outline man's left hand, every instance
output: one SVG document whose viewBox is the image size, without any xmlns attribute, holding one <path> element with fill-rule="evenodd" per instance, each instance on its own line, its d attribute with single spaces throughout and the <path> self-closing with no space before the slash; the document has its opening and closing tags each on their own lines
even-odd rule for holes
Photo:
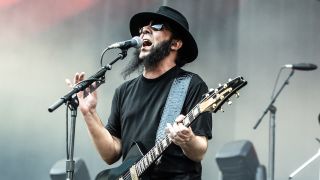
<svg viewBox="0 0 320 180">
<path fill-rule="evenodd" d="M 172 141 L 174 143 L 179 146 L 181 146 L 185 145 L 192 140 L 193 137 L 195 136 L 191 128 L 192 127 L 185 127 L 182 122 L 185 117 L 186 116 L 180 115 L 176 118 L 176 119 L 174 124 L 172 125 L 168 123 L 166 128 L 165 130 L 167 134 Z"/>
</svg>

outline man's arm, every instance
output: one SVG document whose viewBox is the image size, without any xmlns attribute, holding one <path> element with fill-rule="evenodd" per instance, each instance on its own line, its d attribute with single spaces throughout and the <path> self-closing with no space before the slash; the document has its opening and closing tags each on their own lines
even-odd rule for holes
<svg viewBox="0 0 320 180">
<path fill-rule="evenodd" d="M 88 128 L 89 133 L 99 153 L 103 160 L 109 164 L 112 164 L 118 160 L 121 156 L 121 141 L 120 139 L 116 137 L 111 135 L 107 129 L 104 126 L 96 112 L 92 114 L 88 115 L 84 115 L 84 118 Z"/>
<path fill-rule="evenodd" d="M 109 164 L 116 162 L 121 156 L 121 143 L 120 139 L 113 136 L 108 131 L 104 126 L 99 117 L 96 111 L 96 108 L 98 99 L 96 90 L 91 92 L 89 87 L 85 91 L 86 91 L 87 96 L 84 96 L 84 91 L 79 92 L 77 95 L 79 102 L 79 108 L 84 118 L 88 128 L 89 133 L 99 153 L 103 159 L 105 161 Z M 73 84 L 69 79 L 66 79 L 67 86 L 72 87 L 76 84 L 84 79 L 84 72 L 80 73 L 76 73 L 73 80 Z M 95 84 L 92 85 L 95 86 Z"/>
</svg>

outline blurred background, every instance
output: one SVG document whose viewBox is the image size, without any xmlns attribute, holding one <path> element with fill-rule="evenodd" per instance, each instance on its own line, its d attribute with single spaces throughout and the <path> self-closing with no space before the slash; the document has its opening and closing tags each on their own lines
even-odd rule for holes
<svg viewBox="0 0 320 180">
<path fill-rule="evenodd" d="M 0 0 L 0 76 L 1 80 L 0 123 L 0 179 L 16 180 L 20 179 L 41 180 L 50 179 L 49 170 L 56 161 L 65 158 L 65 105 L 52 113 L 47 112 L 47 108 L 59 98 L 68 92 L 64 79 L 73 77 L 74 73 L 84 71 L 88 76 L 93 74 L 100 68 L 99 57 L 104 48 L 114 42 L 130 39 L 129 21 L 133 14 L 144 11 L 156 11 L 160 5 L 168 5 L 181 11 L 189 21 L 191 31 L 199 45 L 199 58 L 184 68 L 199 74 L 213 88 L 233 77 L 242 76 L 248 81 L 248 85 L 240 91 L 240 98 L 234 101 L 233 105 L 226 107 L 224 113 L 220 112 L 213 114 L 213 139 L 209 141 L 209 148 L 203 161 L 203 180 L 218 180 L 218 167 L 215 160 L 215 155 L 225 143 L 235 140 L 247 139 L 253 142 L 260 162 L 267 166 L 268 156 L 269 116 L 267 115 L 257 129 L 253 130 L 254 125 L 269 103 L 277 74 L 283 65 L 304 62 L 320 65 L 320 2 L 316 0 L 171 0 L 164 1 L 154 0 L 17 0 Z M 320 145 L 314 138 L 320 137 L 320 127 L 317 119 L 320 112 L 320 70 L 311 71 L 296 71 L 289 84 L 280 95 L 275 104 L 277 108 L 276 125 L 275 180 L 287 179 L 289 174 L 317 152 Z M 84 159 L 92 178 L 100 171 L 120 164 L 109 166 L 101 160 L 90 139 L 84 122 L 79 112 L 76 125 L 75 156 Z M 99 88 L 99 100 L 98 109 L 100 116 L 106 124 L 114 89 L 125 81 L 119 74 L 133 52 L 129 49 L 129 55 L 126 59 L 115 64 L 112 70 L 107 72 L 107 82 Z M 298 174 L 294 179 L 301 180 L 319 179 L 320 157 Z M 104 63 L 108 63 L 116 57 L 118 50 L 107 52 Z M 291 71 L 286 68 L 280 76 L 279 85 Z"/>
</svg>

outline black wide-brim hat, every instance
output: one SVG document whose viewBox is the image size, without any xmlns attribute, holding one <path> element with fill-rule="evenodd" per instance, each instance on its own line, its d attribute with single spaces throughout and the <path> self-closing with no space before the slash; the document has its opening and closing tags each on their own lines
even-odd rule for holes
<svg viewBox="0 0 320 180">
<path fill-rule="evenodd" d="M 179 64 L 183 66 L 184 64 L 189 63 L 193 61 L 197 58 L 198 54 L 198 49 L 197 44 L 191 33 L 189 31 L 189 26 L 187 20 L 181 13 L 174 9 L 166 6 L 162 6 L 155 12 L 143 12 L 136 14 L 131 18 L 130 23 L 130 31 L 132 36 L 139 36 L 139 29 L 144 26 L 148 25 L 151 20 L 160 20 L 165 22 L 169 24 L 171 28 L 178 36 L 182 40 L 183 44 L 180 50 L 180 55 Z"/>
</svg>

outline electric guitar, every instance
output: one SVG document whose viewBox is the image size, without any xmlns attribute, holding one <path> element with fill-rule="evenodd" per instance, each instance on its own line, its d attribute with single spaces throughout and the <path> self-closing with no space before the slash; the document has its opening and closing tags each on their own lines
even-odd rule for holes
<svg viewBox="0 0 320 180">
<path fill-rule="evenodd" d="M 172 142 L 170 138 L 166 135 L 162 140 L 156 142 L 155 146 L 144 155 L 138 143 L 132 146 L 126 158 L 120 166 L 116 168 L 110 169 L 103 171 L 97 175 L 96 180 L 142 180 L 145 172 L 160 156 L 164 151 Z M 189 112 L 183 120 L 184 126 L 189 127 L 196 119 L 201 113 L 206 112 L 210 112 L 215 113 L 219 110 L 222 110 L 221 107 L 226 101 L 230 106 L 232 102 L 228 99 L 234 95 L 239 98 L 238 90 L 245 86 L 248 83 L 242 77 L 238 77 L 232 80 L 230 78 L 229 81 L 215 89 L 210 89 L 207 93 L 203 95 L 203 99 Z"/>
</svg>

